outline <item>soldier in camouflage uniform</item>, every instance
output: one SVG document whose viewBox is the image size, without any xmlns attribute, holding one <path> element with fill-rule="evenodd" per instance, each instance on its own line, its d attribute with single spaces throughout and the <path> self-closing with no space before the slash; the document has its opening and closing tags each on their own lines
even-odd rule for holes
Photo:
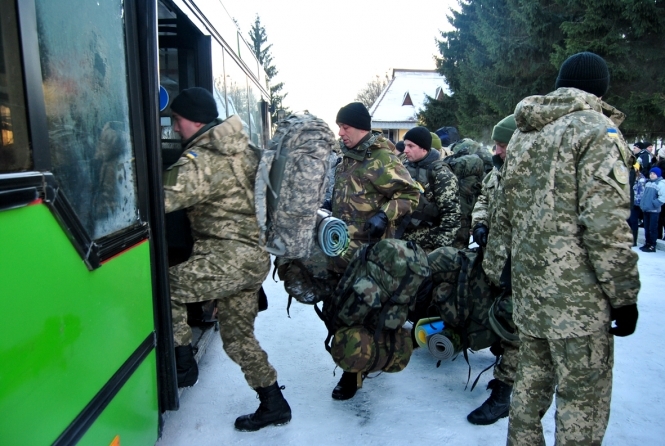
<svg viewBox="0 0 665 446">
<path fill-rule="evenodd" d="M 169 212 L 187 208 L 194 240 L 193 252 L 188 260 L 169 269 L 174 339 L 179 387 L 193 385 L 199 377 L 191 346 L 192 332 L 186 321 L 186 303 L 216 299 L 220 332 L 224 348 L 230 358 L 240 366 L 249 385 L 258 392 L 261 403 L 256 413 L 239 417 L 234 424 L 238 430 L 257 430 L 267 425 L 289 423 L 292 414 L 276 381 L 278 376 L 254 335 L 254 321 L 258 312 L 258 292 L 270 269 L 270 256 L 258 246 L 259 231 L 254 204 L 254 182 L 259 159 L 251 149 L 240 119 L 236 114 L 223 121 L 219 120 L 213 96 L 206 90 L 198 87 L 184 90 L 174 100 L 171 106 L 174 122 L 174 130 L 181 135 L 185 149 L 183 156 L 165 172 L 165 211 Z"/>
<path fill-rule="evenodd" d="M 617 126 L 623 118 L 622 114 L 601 101 L 609 86 L 609 72 L 604 60 L 593 53 L 583 52 L 571 56 L 562 64 L 556 83 L 557 90 L 545 96 L 531 96 L 521 101 L 514 111 L 518 129 L 510 143 L 494 222 L 488 238 L 486 272 L 494 283 L 512 284 L 514 305 L 513 319 L 519 330 L 520 344 L 519 362 L 509 415 L 508 445 L 545 445 L 541 420 L 556 393 L 556 445 L 601 445 L 608 421 L 612 386 L 613 335 L 626 336 L 634 332 L 638 315 L 636 300 L 640 286 L 636 255 L 631 249 L 631 236 L 625 223 L 629 207 L 628 172 L 631 157 Z M 604 109 L 614 113 L 610 118 L 603 114 Z"/>
<path fill-rule="evenodd" d="M 333 272 L 339 274 L 343 273 L 356 250 L 363 244 L 394 237 L 397 219 L 413 211 L 418 203 L 419 191 L 406 169 L 393 153 L 386 140 L 381 133 L 371 131 L 371 118 L 367 109 L 362 103 L 355 102 L 342 107 L 337 114 L 336 121 L 340 128 L 339 133 L 343 158 L 337 166 L 332 204 L 332 216 L 342 220 L 347 224 L 350 241 L 349 248 L 341 256 L 331 259 L 329 267 Z M 334 399 L 343 400 L 351 398 L 355 395 L 360 381 L 359 374 L 344 372 L 332 395 Z"/>
<path fill-rule="evenodd" d="M 409 222 L 403 236 L 404 240 L 414 241 L 428 253 L 442 246 L 451 246 L 460 227 L 460 213 L 459 194 L 457 178 L 448 165 L 442 162 L 440 152 L 436 149 L 431 147 L 432 140 L 431 133 L 424 127 L 413 127 L 404 136 L 406 160 L 405 166 L 413 180 L 417 182 L 424 191 L 420 196 L 419 204 L 415 211 L 403 221 L 402 226 Z"/>
<path fill-rule="evenodd" d="M 402 164 L 392 152 L 388 142 L 382 134 L 370 130 L 371 118 L 363 103 L 355 102 L 341 108 L 337 116 L 337 122 L 340 127 L 339 134 L 341 138 L 342 161 L 337 165 L 332 204 L 333 217 L 339 218 L 347 224 L 350 241 L 348 250 L 333 262 L 331 269 L 339 274 L 343 273 L 355 250 L 363 244 L 394 237 L 397 219 L 411 212 L 418 202 L 419 190 Z"/>
<path fill-rule="evenodd" d="M 497 192 L 502 179 L 502 168 L 506 155 L 507 146 L 516 128 L 515 117 L 511 114 L 499 122 L 493 129 L 492 138 L 495 143 L 495 153 L 492 159 L 494 166 L 490 173 L 483 179 L 481 192 L 473 208 L 472 217 L 473 239 L 480 247 L 485 248 L 487 244 L 488 233 L 492 227 L 496 215 L 497 197 Z M 473 411 L 467 416 L 467 420 L 473 424 L 484 425 L 492 424 L 501 418 L 507 417 L 509 412 L 510 399 L 518 363 L 519 341 L 512 341 L 505 339 L 501 339 L 499 351 L 500 357 L 498 364 L 494 367 L 494 379 L 489 382 L 487 388 L 492 390 L 490 397 L 479 407 Z"/>
</svg>

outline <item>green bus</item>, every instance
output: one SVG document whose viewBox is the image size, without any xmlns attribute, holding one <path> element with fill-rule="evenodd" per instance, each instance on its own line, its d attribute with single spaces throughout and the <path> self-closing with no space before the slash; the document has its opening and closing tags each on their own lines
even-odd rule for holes
<svg viewBox="0 0 665 446">
<path fill-rule="evenodd" d="M 209 89 L 216 99 L 221 119 L 238 113 L 253 142 L 262 148 L 270 135 L 269 96 L 266 74 L 220 1 L 170 0 L 0 0 L 0 293 L 3 310 L 0 320 L 0 443 L 4 445 L 80 444 L 139 445 L 156 443 L 166 411 L 179 408 L 171 325 L 168 267 L 187 258 L 191 249 L 186 213 L 163 214 L 162 170 L 179 155 L 180 145 L 172 129 L 168 102 L 182 89 L 197 86 Z"/>
</svg>

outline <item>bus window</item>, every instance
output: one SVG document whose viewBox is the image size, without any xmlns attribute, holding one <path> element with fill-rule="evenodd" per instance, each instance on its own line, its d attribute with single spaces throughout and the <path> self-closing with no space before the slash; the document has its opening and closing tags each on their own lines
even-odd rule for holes
<svg viewBox="0 0 665 446">
<path fill-rule="evenodd" d="M 50 0 L 36 0 L 38 35 L 49 142 L 53 174 L 88 233 L 95 239 L 108 235 L 135 224 L 138 220 L 138 211 L 132 134 L 130 130 L 123 0 L 92 2 L 85 0 L 70 0 L 54 2 Z"/>
<path fill-rule="evenodd" d="M 28 140 L 27 124 L 22 77 L 18 36 L 16 25 L 16 12 L 14 8 L 15 0 L 0 0 L 0 9 L 2 13 L 0 17 L 0 172 L 14 172 L 30 170 L 32 166 L 31 150 Z"/>
<path fill-rule="evenodd" d="M 249 123 L 248 90 L 247 92 L 247 76 L 243 70 L 236 63 L 227 63 L 225 67 L 228 115 L 238 114 L 242 121 L 244 130 L 248 135 L 250 134 Z M 225 60 L 232 60 L 231 56 L 225 55 Z"/>
</svg>

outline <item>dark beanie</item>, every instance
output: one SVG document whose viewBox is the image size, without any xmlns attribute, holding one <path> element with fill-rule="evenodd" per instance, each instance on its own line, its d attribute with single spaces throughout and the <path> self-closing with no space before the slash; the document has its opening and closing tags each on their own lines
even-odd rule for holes
<svg viewBox="0 0 665 446">
<path fill-rule="evenodd" d="M 371 117 L 365 105 L 359 102 L 352 102 L 341 108 L 338 113 L 335 122 L 348 125 L 357 129 L 371 131 Z"/>
<path fill-rule="evenodd" d="M 398 141 L 395 146 L 398 152 L 403 153 L 405 148 L 404 143 L 404 141 Z"/>
<path fill-rule="evenodd" d="M 408 140 L 414 143 L 424 149 L 429 151 L 431 149 L 432 141 L 432 137 L 428 129 L 422 126 L 418 126 L 411 129 L 404 135 L 404 140 Z"/>
<path fill-rule="evenodd" d="M 662 176 L 662 172 L 660 168 L 656 167 L 654 167 L 650 169 L 650 173 L 654 173 L 658 176 L 656 177 L 660 177 Z"/>
<path fill-rule="evenodd" d="M 604 95 L 608 91 L 610 77 L 608 68 L 604 59 L 596 54 L 589 52 L 581 52 L 571 56 L 562 64 L 555 85 L 556 89 L 564 87 L 575 88 L 582 90 L 600 97 Z"/>
<path fill-rule="evenodd" d="M 215 120 L 218 116 L 217 106 L 211 93 L 206 89 L 199 87 L 193 87 L 182 91 L 171 103 L 171 110 L 181 116 L 191 121 L 201 123 L 207 124 Z"/>
</svg>

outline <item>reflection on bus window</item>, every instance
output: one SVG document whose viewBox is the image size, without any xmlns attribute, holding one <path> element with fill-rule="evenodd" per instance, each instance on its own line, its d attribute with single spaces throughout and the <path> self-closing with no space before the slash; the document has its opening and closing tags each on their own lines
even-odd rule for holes
<svg viewBox="0 0 665 446">
<path fill-rule="evenodd" d="M 30 145 L 28 139 L 27 125 L 19 50 L 18 32 L 16 26 L 16 13 L 13 0 L 0 0 L 0 50 L 0 172 L 15 172 L 28 170 L 32 168 Z"/>
<path fill-rule="evenodd" d="M 242 121 L 244 130 L 248 135 L 250 134 L 249 123 L 247 81 L 247 77 L 245 73 L 239 66 L 234 63 L 228 63 L 225 67 L 228 115 L 238 114 Z"/>
<path fill-rule="evenodd" d="M 54 2 L 50 0 L 36 0 L 40 53 L 53 173 L 87 231 L 96 239 L 130 226 L 138 220 L 134 161 L 129 119 L 123 0 L 92 2 L 85 0 L 70 0 Z"/>
</svg>

